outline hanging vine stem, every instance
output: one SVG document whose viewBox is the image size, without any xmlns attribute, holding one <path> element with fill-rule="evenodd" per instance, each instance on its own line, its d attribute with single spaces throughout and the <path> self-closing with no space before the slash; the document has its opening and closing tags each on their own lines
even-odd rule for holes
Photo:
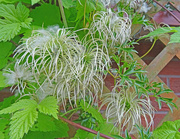
<svg viewBox="0 0 180 139">
<path fill-rule="evenodd" d="M 72 125 L 78 128 L 86 131 L 92 133 L 96 135 L 98 134 L 98 132 L 94 130 L 88 128 L 80 125 L 71 121 L 60 116 L 58 116 L 59 118 L 60 119 L 71 125 Z M 100 136 L 105 138 L 108 139 L 115 139 L 104 134 L 100 133 Z"/>
<path fill-rule="evenodd" d="M 65 28 L 69 28 L 68 27 L 65 15 L 62 3 L 62 0 L 58 0 L 59 8 L 60 8 L 60 12 L 62 17 L 63 23 L 65 27 Z"/>
</svg>

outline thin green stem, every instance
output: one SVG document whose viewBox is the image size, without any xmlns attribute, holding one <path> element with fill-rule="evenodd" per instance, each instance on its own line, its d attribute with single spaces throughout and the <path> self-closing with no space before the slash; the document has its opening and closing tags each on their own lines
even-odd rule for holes
<svg viewBox="0 0 180 139">
<path fill-rule="evenodd" d="M 65 28 L 69 28 L 68 27 L 65 15 L 62 3 L 62 0 L 58 0 L 59 8 L 60 8 L 60 12 L 62 17 L 63 23 L 65 27 Z"/>
<path fill-rule="evenodd" d="M 85 1 L 84 14 L 84 20 L 83 25 L 85 28 L 85 18 L 86 10 L 86 6 L 87 0 Z"/>
<path fill-rule="evenodd" d="M 151 47 L 144 55 L 140 57 L 141 59 L 147 55 L 153 48 L 157 40 L 156 38 L 155 38 L 153 43 Z"/>
<path fill-rule="evenodd" d="M 108 73 L 115 79 L 116 78 L 108 69 Z"/>
</svg>

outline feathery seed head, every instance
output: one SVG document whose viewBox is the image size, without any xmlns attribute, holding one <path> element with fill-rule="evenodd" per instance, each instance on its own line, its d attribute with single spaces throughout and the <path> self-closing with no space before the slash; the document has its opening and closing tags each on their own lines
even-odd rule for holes
<svg viewBox="0 0 180 139">
<path fill-rule="evenodd" d="M 119 127 L 122 132 L 125 129 L 127 129 L 129 133 L 131 133 L 135 132 L 135 124 L 140 125 L 141 123 L 141 119 L 144 118 L 146 123 L 146 127 L 151 127 L 149 126 L 153 125 L 154 109 L 150 102 L 150 100 L 148 96 L 144 95 L 142 95 L 142 98 L 138 98 L 138 96 L 133 88 L 129 87 L 130 88 L 119 88 L 117 84 L 116 85 L 112 91 L 111 93 L 107 94 L 106 95 L 102 105 L 107 104 L 106 114 L 107 120 L 107 121 L 115 123 L 116 126 L 120 126 Z"/>
<path fill-rule="evenodd" d="M 105 45 L 108 45 L 108 47 L 113 47 L 116 45 L 120 45 L 124 43 L 124 42 L 130 38 L 131 30 L 131 20 L 127 17 L 119 17 L 118 13 L 114 13 L 110 10 L 109 8 L 107 12 L 102 11 L 97 13 L 94 15 L 94 19 L 91 25 L 90 30 L 92 33 L 97 34 L 98 32 L 99 37 L 103 40 Z"/>
<path fill-rule="evenodd" d="M 8 85 L 12 85 L 12 88 L 15 84 L 17 86 L 14 88 L 17 88 L 19 93 L 24 93 L 24 90 L 26 86 L 27 81 L 28 82 L 30 83 L 35 82 L 35 80 L 32 73 L 29 68 L 24 65 L 19 65 L 17 61 L 14 67 L 14 71 L 13 71 L 9 69 L 4 71 L 3 76 L 7 77 L 6 78 L 6 82 Z M 13 88 L 13 91 L 11 87 L 11 89 L 13 92 L 14 90 Z"/>
<path fill-rule="evenodd" d="M 37 89 L 35 93 L 38 97 L 40 101 L 48 95 L 53 95 L 57 97 L 59 101 L 65 106 L 67 99 L 72 105 L 74 101 L 76 105 L 76 100 L 81 98 L 85 100 L 86 95 L 90 96 L 93 102 L 97 97 L 99 92 L 102 92 L 103 80 L 103 73 L 104 69 L 108 67 L 110 60 L 109 56 L 103 52 L 103 51 L 95 40 L 92 40 L 88 42 L 81 42 L 76 34 L 71 32 L 66 29 L 63 29 L 55 27 L 51 28 L 39 30 L 34 31 L 30 38 L 26 39 L 25 43 L 18 46 L 15 52 L 16 57 L 20 57 L 19 64 L 22 63 L 30 68 L 35 78 L 35 80 L 39 87 Z"/>
</svg>

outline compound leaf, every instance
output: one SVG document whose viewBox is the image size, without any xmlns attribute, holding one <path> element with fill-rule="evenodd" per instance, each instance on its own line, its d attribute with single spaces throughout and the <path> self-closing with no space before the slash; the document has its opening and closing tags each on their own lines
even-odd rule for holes
<svg viewBox="0 0 180 139">
<path fill-rule="evenodd" d="M 168 121 L 163 123 L 162 126 L 158 127 L 157 129 L 153 131 L 153 135 L 155 138 L 166 139 L 179 139 L 180 137 L 180 131 L 179 133 L 180 125 L 180 120 L 175 120 L 177 121 L 172 122 L 174 121 Z"/>
<path fill-rule="evenodd" d="M 13 24 L 0 25 L 0 40 L 3 41 L 11 40 L 13 38 L 17 35 L 21 28 L 19 23 L 11 23 Z"/>
<path fill-rule="evenodd" d="M 0 4 L 0 17 L 2 17 L 0 21 L 0 41 L 6 41 L 10 40 L 16 36 L 23 26 L 25 28 L 30 28 L 30 26 L 32 19 L 27 17 L 29 16 L 29 9 L 25 7 L 22 3 L 18 3 L 17 7 L 15 8 L 16 7 L 12 4 Z"/>
<path fill-rule="evenodd" d="M 37 104 L 36 101 L 32 100 L 29 100 L 27 101 L 28 107 L 24 105 L 22 105 L 26 107 L 22 110 L 18 111 L 15 113 L 13 115 L 11 119 L 10 126 L 11 124 L 10 128 L 10 132 L 9 134 L 11 139 L 18 139 L 23 137 L 25 133 L 27 133 L 29 130 L 34 124 L 38 117 L 38 113 L 36 109 L 37 108 Z"/>
<path fill-rule="evenodd" d="M 11 106 L 1 110 L 0 113 L 1 114 L 7 114 L 10 113 L 8 114 L 15 112 L 19 110 L 27 109 L 33 105 L 31 104 L 35 104 L 36 102 L 34 100 L 24 99 L 22 100 L 21 100 L 11 105 Z"/>
<path fill-rule="evenodd" d="M 58 107 L 56 98 L 52 96 L 48 96 L 50 97 L 47 97 L 41 101 L 39 105 L 38 106 L 39 111 L 42 113 L 46 114 L 51 115 L 55 118 L 58 119 L 57 115 L 58 111 L 57 112 Z"/>
</svg>

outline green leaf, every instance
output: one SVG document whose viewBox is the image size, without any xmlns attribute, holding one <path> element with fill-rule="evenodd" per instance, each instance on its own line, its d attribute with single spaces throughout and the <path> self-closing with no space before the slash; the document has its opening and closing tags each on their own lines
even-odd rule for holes
<svg viewBox="0 0 180 139">
<path fill-rule="evenodd" d="M 15 97 L 15 95 L 8 97 L 3 100 L 4 101 L 0 103 L 0 110 L 4 108 L 6 108 L 12 105 L 12 103 L 13 103 L 20 97 Z"/>
<path fill-rule="evenodd" d="M 72 0 L 62 0 L 63 7 L 69 9 L 71 7 L 77 6 L 76 5 L 76 1 Z"/>
<path fill-rule="evenodd" d="M 93 138 L 95 135 L 86 131 L 79 129 L 77 130 L 75 136 L 71 139 L 93 139 Z"/>
<path fill-rule="evenodd" d="M 18 139 L 23 137 L 25 133 L 27 133 L 29 130 L 34 124 L 38 117 L 38 113 L 36 109 L 37 109 L 37 102 L 33 100 L 26 100 L 26 104 L 24 104 L 23 100 L 18 101 L 21 102 L 16 106 L 19 107 L 19 105 L 22 105 L 21 110 L 14 113 L 11 119 L 10 126 L 11 124 L 10 128 L 10 132 L 9 134 L 11 139 Z M 18 103 L 18 102 L 14 104 L 14 105 Z"/>
<path fill-rule="evenodd" d="M 33 5 L 39 2 L 41 0 L 31 0 L 31 4 Z"/>
<path fill-rule="evenodd" d="M 57 99 L 54 97 L 52 96 L 48 96 L 50 97 L 47 97 L 41 101 L 39 105 L 38 106 L 39 111 L 42 113 L 46 114 L 51 115 L 55 118 L 58 119 L 57 115 L 58 111 Z"/>
<path fill-rule="evenodd" d="M 5 82 L 6 79 L 5 78 L 3 75 L 3 73 L 4 72 L 0 71 L 0 87 L 6 87 L 7 86 Z"/>
<path fill-rule="evenodd" d="M 162 139 L 179 139 L 180 137 L 180 131 L 179 133 L 180 125 L 180 120 L 175 120 L 177 121 L 172 122 L 174 121 L 169 121 L 165 122 L 159 127 L 155 130 L 153 131 L 153 135 L 155 138 Z"/>
<path fill-rule="evenodd" d="M 13 4 L 0 4 L 0 17 L 2 17 L 0 21 L 0 41 L 5 41 L 10 40 L 16 36 L 21 29 L 21 27 L 28 28 L 30 28 L 30 24 L 32 19 L 27 17 L 29 16 L 29 9 L 25 7 L 25 6 L 20 3 L 19 2 L 16 8 L 15 7 Z"/>
<path fill-rule="evenodd" d="M 12 43 L 8 42 L 0 42 L 0 61 L 1 65 L 0 63 L 0 69 L 4 68 L 8 63 L 9 58 L 9 54 L 10 55 L 13 53 L 12 48 Z"/>
<path fill-rule="evenodd" d="M 6 119 L 2 118 L 0 118 L 0 131 L 4 131 L 7 126 L 8 125 L 10 121 Z"/>
<path fill-rule="evenodd" d="M 8 114 L 9 112 L 9 114 L 17 111 L 20 110 L 24 109 L 28 109 L 30 107 L 34 104 L 34 106 L 36 102 L 34 100 L 24 99 L 22 100 L 21 100 L 11 105 L 11 106 L 1 110 L 0 113 L 1 114 Z"/>
<path fill-rule="evenodd" d="M 23 2 L 29 4 L 31 4 L 31 0 L 0 0 L 0 3 L 8 3 L 9 4 L 19 2 Z"/>
<path fill-rule="evenodd" d="M 169 28 L 171 27 L 163 27 L 159 28 L 154 31 L 153 31 L 146 35 L 141 38 L 142 39 L 147 38 L 153 36 L 160 36 L 158 35 L 172 32 L 177 32 L 177 30 L 173 27 Z"/>
<path fill-rule="evenodd" d="M 41 115 L 39 118 L 38 116 L 38 120 L 41 118 L 42 118 L 42 115 L 44 115 L 43 117 L 44 117 L 41 121 L 42 123 L 41 127 L 38 126 L 35 132 L 34 127 L 30 130 L 34 130 L 29 132 L 28 133 L 28 134 L 24 136 L 24 138 L 22 139 L 36 139 L 38 136 L 38 139 L 50 139 L 61 138 L 70 136 L 68 134 L 69 128 L 67 124 L 67 123 L 64 122 L 60 120 L 56 120 L 53 118 L 47 115 L 42 114 Z M 53 122 L 53 130 L 51 131 L 47 131 L 47 128 L 51 128 L 52 130 L 52 120 Z M 48 123 L 50 119 L 48 118 L 51 118 L 51 125 L 48 124 Z M 44 130 L 45 131 L 38 131 L 38 128 L 40 128 Z M 33 125 L 36 126 L 36 125 L 37 124 Z M 55 124 L 55 129 L 54 127 Z M 39 122 L 39 121 L 36 121 L 38 122 Z M 48 127 L 45 127 L 46 126 Z"/>
<path fill-rule="evenodd" d="M 105 135 L 112 136 L 112 133 L 114 135 L 118 134 L 118 132 L 117 127 L 116 129 L 112 123 L 103 122 L 105 123 L 100 124 L 100 128 L 99 129 L 100 133 L 107 134 Z"/>
<path fill-rule="evenodd" d="M 178 32 L 175 32 L 175 33 L 171 35 L 170 40 L 169 44 L 170 43 L 180 43 L 180 36 L 179 38 L 180 34 L 180 27 L 175 27 L 175 30 Z"/>
<path fill-rule="evenodd" d="M 92 106 L 85 102 L 85 104 L 83 100 L 82 102 L 81 100 L 80 105 L 84 111 L 88 112 L 88 113 L 92 114 L 92 118 L 93 116 L 97 121 L 98 119 L 99 123 L 104 123 L 104 121 L 105 121 L 100 112 L 96 109 L 92 107 Z"/>
<path fill-rule="evenodd" d="M 4 139 L 4 135 L 2 131 L 0 131 L 0 139 Z"/>
<path fill-rule="evenodd" d="M 21 28 L 19 23 L 10 23 L 12 24 L 0 25 L 0 41 L 5 41 L 10 40 L 16 36 L 20 30 Z"/>
<path fill-rule="evenodd" d="M 76 19 L 76 21 L 80 19 L 82 19 L 83 15 L 84 17 L 84 11 L 87 15 L 88 14 L 93 11 L 96 10 L 95 4 L 93 0 L 85 0 L 87 1 L 83 0 L 79 0 L 78 2 L 77 0 L 77 7 L 76 8 L 78 11 Z"/>
<path fill-rule="evenodd" d="M 0 42 L 0 60 L 2 58 L 6 58 L 9 54 L 12 48 L 12 43 L 8 42 Z"/>
<path fill-rule="evenodd" d="M 39 112 L 38 117 L 36 125 L 35 123 L 32 129 L 29 130 L 34 131 L 41 131 L 45 132 L 52 131 L 56 131 L 57 129 L 55 124 L 53 118 L 48 115 L 47 115 L 40 113 Z"/>
<path fill-rule="evenodd" d="M 58 25 L 62 26 L 63 25 L 61 21 L 60 12 L 59 7 L 55 5 L 51 5 L 51 4 L 46 3 L 42 5 L 37 7 L 31 11 L 30 16 L 31 18 L 32 16 L 33 20 L 32 24 L 37 26 L 46 27 L 52 25 Z"/>
</svg>

